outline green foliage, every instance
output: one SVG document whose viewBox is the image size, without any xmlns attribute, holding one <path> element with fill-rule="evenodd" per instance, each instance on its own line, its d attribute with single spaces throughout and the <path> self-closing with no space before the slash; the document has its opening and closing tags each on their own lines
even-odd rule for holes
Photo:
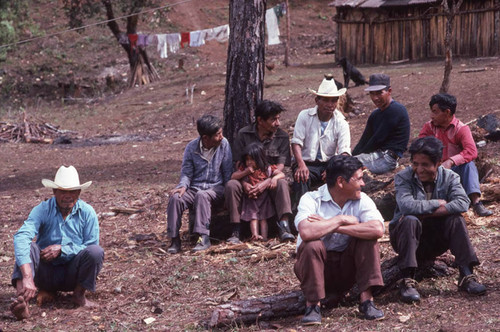
<svg viewBox="0 0 500 332">
<path fill-rule="evenodd" d="M 16 42 L 18 38 L 18 30 L 22 29 L 24 25 L 29 24 L 28 7 L 28 0 L 22 0 L 12 1 L 4 0 L 0 0 L 0 45 L 8 44 Z M 0 49 L 0 61 L 5 61 L 6 59 L 8 48 L 4 47 Z"/>
</svg>

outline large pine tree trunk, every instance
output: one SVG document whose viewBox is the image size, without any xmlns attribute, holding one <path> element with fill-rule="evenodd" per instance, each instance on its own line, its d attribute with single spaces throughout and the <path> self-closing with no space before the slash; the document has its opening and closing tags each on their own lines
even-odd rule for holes
<svg viewBox="0 0 500 332">
<path fill-rule="evenodd" d="M 263 97 L 264 63 L 265 49 L 264 44 L 266 0 L 249 0 L 243 1 L 231 0 L 229 9 L 230 15 L 230 32 L 227 63 L 227 69 L 224 114 L 224 134 L 232 145 L 239 129 L 251 123 L 253 114 L 257 104 Z"/>
</svg>

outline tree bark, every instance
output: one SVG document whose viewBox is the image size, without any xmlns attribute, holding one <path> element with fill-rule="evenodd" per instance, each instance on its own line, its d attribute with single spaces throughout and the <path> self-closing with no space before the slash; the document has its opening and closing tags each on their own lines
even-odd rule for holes
<svg viewBox="0 0 500 332">
<path fill-rule="evenodd" d="M 263 97 L 263 86 L 265 62 L 264 55 L 265 20 L 266 0 L 239 1 L 231 0 L 229 9 L 230 15 L 230 32 L 228 51 L 226 85 L 224 111 L 224 134 L 232 146 L 239 130 L 250 123 L 257 104 Z"/>
<path fill-rule="evenodd" d="M 442 5 L 444 11 L 446 15 L 446 27 L 444 43 L 445 45 L 445 60 L 444 75 L 442 83 L 440 90 L 440 93 L 447 93 L 449 89 L 450 81 L 450 76 L 452 69 L 452 48 L 453 28 L 453 24 L 454 18 L 462 4 L 463 0 L 443 0 Z"/>
<path fill-rule="evenodd" d="M 305 308 L 305 299 L 301 291 L 296 290 L 288 293 L 258 298 L 234 301 L 219 305 L 213 311 L 209 324 L 211 328 L 223 326 L 231 326 L 235 323 L 251 324 L 255 323 L 259 320 L 270 320 L 295 315 L 303 315 Z M 417 279 L 442 277 L 451 273 L 451 269 L 454 259 L 451 255 L 446 254 L 437 258 L 433 265 L 417 270 Z M 380 294 L 396 287 L 397 281 L 401 278 L 401 274 L 397 264 L 397 256 L 383 262 L 381 266 L 382 274 L 384 282 L 384 286 L 377 289 L 374 295 Z M 349 292 L 346 302 L 354 302 L 358 301 L 359 291 L 355 285 Z M 331 307 L 326 301 L 322 301 L 322 306 Z"/>
<path fill-rule="evenodd" d="M 284 64 L 286 68 L 290 65 L 289 61 L 290 43 L 290 10 L 289 1 L 287 0 L 285 1 L 286 7 L 286 30 L 285 47 L 285 51 Z"/>
</svg>

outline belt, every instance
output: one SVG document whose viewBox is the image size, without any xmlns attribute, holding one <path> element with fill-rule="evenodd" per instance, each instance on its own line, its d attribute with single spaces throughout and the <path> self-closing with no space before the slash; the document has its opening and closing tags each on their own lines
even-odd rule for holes
<svg viewBox="0 0 500 332">
<path fill-rule="evenodd" d="M 328 162 L 324 162 L 317 160 L 313 161 L 305 161 L 305 164 L 309 166 L 325 166 L 329 163 Z"/>
<path fill-rule="evenodd" d="M 392 157 L 393 159 L 398 160 L 399 158 L 399 157 L 394 151 L 390 150 L 384 150 L 386 151 L 382 151 Z"/>
</svg>

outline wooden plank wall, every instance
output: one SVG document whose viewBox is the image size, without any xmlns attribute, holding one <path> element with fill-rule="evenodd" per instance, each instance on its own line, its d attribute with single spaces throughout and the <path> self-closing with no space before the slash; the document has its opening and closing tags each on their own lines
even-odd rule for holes
<svg viewBox="0 0 500 332">
<path fill-rule="evenodd" d="M 427 6 L 411 6 L 387 9 L 355 9 L 343 7 L 337 9 L 337 17 L 333 20 L 337 21 L 337 60 L 344 56 L 354 63 L 368 63 L 377 64 L 406 59 L 415 60 L 430 58 L 440 58 L 444 56 L 444 40 L 446 24 L 446 18 L 442 13 L 441 5 Z M 466 0 L 460 9 L 461 14 L 454 19 L 454 32 L 453 55 L 470 57 L 492 56 L 500 54 L 500 21 L 499 6 L 500 0 L 486 0 L 480 1 Z"/>
</svg>

